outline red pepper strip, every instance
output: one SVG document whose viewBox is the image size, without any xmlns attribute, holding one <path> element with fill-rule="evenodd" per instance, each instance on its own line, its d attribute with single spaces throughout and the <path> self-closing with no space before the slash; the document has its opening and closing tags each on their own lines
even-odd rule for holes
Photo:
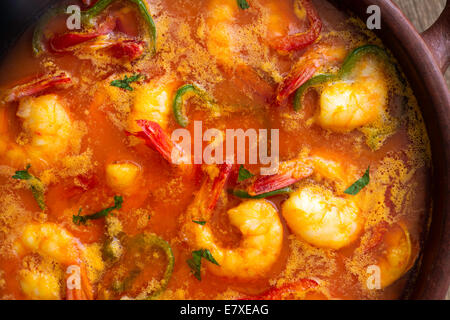
<svg viewBox="0 0 450 320">
<path fill-rule="evenodd" d="M 313 173 L 313 169 L 300 161 L 295 160 L 293 161 L 286 162 L 280 165 L 281 167 L 278 173 L 273 175 L 261 176 L 257 177 L 255 181 L 249 187 L 247 191 L 249 195 L 254 196 L 260 195 L 266 193 L 285 188 L 309 176 Z"/>
<path fill-rule="evenodd" d="M 108 50 L 111 52 L 112 56 L 118 59 L 125 58 L 129 59 L 131 61 L 136 59 L 141 56 L 144 52 L 146 45 L 146 41 L 132 40 L 122 40 L 115 43 L 108 47 Z"/>
<path fill-rule="evenodd" d="M 214 209 L 227 181 L 227 180 L 231 173 L 233 168 L 233 164 L 223 163 L 220 168 L 220 172 L 213 182 L 212 186 L 211 193 L 207 194 L 210 200 L 209 204 L 207 208 L 208 210 L 212 210 Z"/>
<path fill-rule="evenodd" d="M 277 288 L 273 288 L 260 295 L 256 296 L 250 296 L 242 298 L 238 300 L 288 300 L 288 298 L 295 299 L 297 294 L 300 292 L 317 287 L 318 285 L 317 281 L 310 279 L 302 279 L 293 283 L 283 285 Z"/>
<path fill-rule="evenodd" d="M 71 82 L 70 76 L 65 72 L 60 72 L 56 74 L 50 74 L 38 77 L 31 81 L 25 84 L 19 85 L 9 90 L 5 98 L 5 101 L 8 102 L 16 101 L 24 97 L 25 97 L 37 94 L 47 89 L 55 87 L 61 85 L 66 84 Z"/>
<path fill-rule="evenodd" d="M 312 4 L 310 0 L 300 0 L 302 4 L 306 11 L 307 16 L 310 23 L 310 29 L 306 32 L 288 36 L 276 40 L 275 46 L 276 50 L 285 51 L 299 50 L 304 48 L 313 43 L 319 36 L 321 32 L 322 28 L 322 22 L 317 12 Z"/>
</svg>

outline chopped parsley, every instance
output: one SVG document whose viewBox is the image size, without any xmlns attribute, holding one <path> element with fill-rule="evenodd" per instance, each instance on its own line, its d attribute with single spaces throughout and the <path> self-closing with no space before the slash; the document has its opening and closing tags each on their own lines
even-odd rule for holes
<svg viewBox="0 0 450 320">
<path fill-rule="evenodd" d="M 205 221 L 198 221 L 192 220 L 192 222 L 193 222 L 200 225 L 204 226 L 207 222 Z"/>
<path fill-rule="evenodd" d="M 240 182 L 248 179 L 253 177 L 254 176 L 251 172 L 246 169 L 245 169 L 243 165 L 241 165 L 239 169 L 238 180 Z"/>
<path fill-rule="evenodd" d="M 370 180 L 370 166 L 369 166 L 363 176 L 354 183 L 344 191 L 345 194 L 354 195 L 358 194 L 361 190 L 369 184 Z"/>
<path fill-rule="evenodd" d="M 73 223 L 77 225 L 82 225 L 80 224 L 86 225 L 87 221 L 89 220 L 93 220 L 103 218 L 108 216 L 113 210 L 117 210 L 122 208 L 123 199 L 122 196 L 115 196 L 114 199 L 114 206 L 107 208 L 93 214 L 89 215 L 81 215 L 82 209 L 83 208 L 79 208 L 78 215 L 73 215 Z"/>
<path fill-rule="evenodd" d="M 131 91 L 135 90 L 130 86 L 131 83 L 139 81 L 140 79 L 144 77 L 142 74 L 136 74 L 129 77 L 126 74 L 123 80 L 114 80 L 109 84 L 112 86 L 113 86 L 126 90 Z"/>
<path fill-rule="evenodd" d="M 46 208 L 44 193 L 45 193 L 45 189 L 43 183 L 37 178 L 28 172 L 31 167 L 30 163 L 29 165 L 28 163 L 25 170 L 16 171 L 15 173 L 16 174 L 11 177 L 14 179 L 27 181 L 27 182 L 34 197 L 37 202 L 38 205 L 41 210 L 45 210 Z"/>
<path fill-rule="evenodd" d="M 238 4 L 238 5 L 241 9 L 245 10 L 249 8 L 250 8 L 250 7 L 247 1 L 245 0 L 237 0 Z"/>
<path fill-rule="evenodd" d="M 193 251 L 192 254 L 192 258 L 186 261 L 189 266 L 190 267 L 193 274 L 200 282 L 201 280 L 201 259 L 203 258 L 210 262 L 219 266 L 218 262 L 215 260 L 211 253 L 208 249 L 199 249 L 201 250 Z"/>
</svg>

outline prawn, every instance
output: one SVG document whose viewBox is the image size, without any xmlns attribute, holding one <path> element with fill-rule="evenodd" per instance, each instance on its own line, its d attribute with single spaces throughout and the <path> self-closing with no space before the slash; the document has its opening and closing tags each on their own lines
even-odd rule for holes
<svg viewBox="0 0 450 320">
<path fill-rule="evenodd" d="M 332 70 L 345 60 L 347 51 L 344 45 L 339 43 L 338 44 L 334 43 L 333 44 L 323 41 L 308 48 L 306 51 L 294 65 L 285 80 L 278 86 L 277 91 L 276 103 L 280 104 L 283 102 L 301 86 L 318 73 L 326 73 L 330 70 Z"/>
<path fill-rule="evenodd" d="M 283 230 L 278 213 L 274 206 L 266 200 L 254 200 L 246 201 L 231 209 L 227 213 L 230 223 L 239 230 L 242 235 L 242 239 L 237 247 L 225 247 L 216 242 L 213 232 L 208 224 L 202 225 L 196 224 L 192 220 L 209 220 L 219 196 L 231 171 L 232 165 L 224 164 L 218 176 L 212 182 L 210 178 L 206 179 L 187 212 L 187 219 L 184 227 L 189 241 L 193 247 L 206 249 L 210 251 L 219 266 L 211 264 L 207 266 L 213 274 L 220 276 L 244 279 L 255 279 L 266 276 L 280 255 L 283 239 Z"/>
<path fill-rule="evenodd" d="M 77 266 L 80 271 L 80 287 L 75 286 L 67 286 L 66 293 L 66 299 L 71 300 L 80 300 L 93 299 L 93 292 L 87 274 L 86 266 L 83 257 L 83 246 L 76 238 L 63 228 L 53 223 L 44 223 L 40 224 L 29 224 L 25 226 L 21 236 L 18 240 L 15 247 L 21 257 L 30 253 L 36 253 L 43 257 L 49 258 L 66 267 Z M 35 270 L 22 270 L 20 282 L 21 287 L 25 294 L 34 299 L 56 299 L 60 297 L 60 287 L 55 285 L 54 275 L 50 274 L 41 273 Z M 70 276 L 68 275 L 68 282 Z"/>
<path fill-rule="evenodd" d="M 0 152 L 12 163 L 10 164 L 17 167 L 24 166 L 28 163 L 35 167 L 55 161 L 60 156 L 68 151 L 76 142 L 73 135 L 78 132 L 73 128 L 71 119 L 60 99 L 56 94 L 50 94 L 37 97 L 27 97 L 20 100 L 18 109 L 16 115 L 21 122 L 22 126 L 22 131 L 19 135 L 19 142 L 13 141 L 6 135 L 0 136 Z M 7 125 L 7 121 L 2 124 Z"/>
</svg>

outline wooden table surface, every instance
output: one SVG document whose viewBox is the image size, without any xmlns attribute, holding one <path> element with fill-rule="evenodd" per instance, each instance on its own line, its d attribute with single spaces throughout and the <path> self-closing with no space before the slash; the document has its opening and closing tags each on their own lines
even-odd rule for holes
<svg viewBox="0 0 450 320">
<path fill-rule="evenodd" d="M 446 0 L 393 0 L 402 10 L 415 26 L 419 32 L 422 32 L 430 27 L 437 19 L 443 10 L 446 2 Z M 447 84 L 450 88 L 450 70 L 448 70 L 446 74 Z M 450 288 L 445 299 L 450 300 Z"/>
<path fill-rule="evenodd" d="M 422 32 L 430 27 L 437 19 L 442 12 L 446 3 L 446 0 L 392 0 L 398 5 L 415 26 L 419 32 Z M 446 74 L 447 84 L 450 88 L 450 68 Z"/>
</svg>

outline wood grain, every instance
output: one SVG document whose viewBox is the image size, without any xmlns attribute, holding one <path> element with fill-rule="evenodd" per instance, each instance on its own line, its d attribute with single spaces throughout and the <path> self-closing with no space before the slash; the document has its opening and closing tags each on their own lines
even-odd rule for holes
<svg viewBox="0 0 450 320">
<path fill-rule="evenodd" d="M 446 3 L 446 0 L 391 0 L 394 2 L 400 7 L 405 14 L 411 21 L 419 32 L 422 32 L 429 28 L 437 19 L 442 12 Z M 446 74 L 447 85 L 450 89 L 450 68 Z"/>
</svg>

